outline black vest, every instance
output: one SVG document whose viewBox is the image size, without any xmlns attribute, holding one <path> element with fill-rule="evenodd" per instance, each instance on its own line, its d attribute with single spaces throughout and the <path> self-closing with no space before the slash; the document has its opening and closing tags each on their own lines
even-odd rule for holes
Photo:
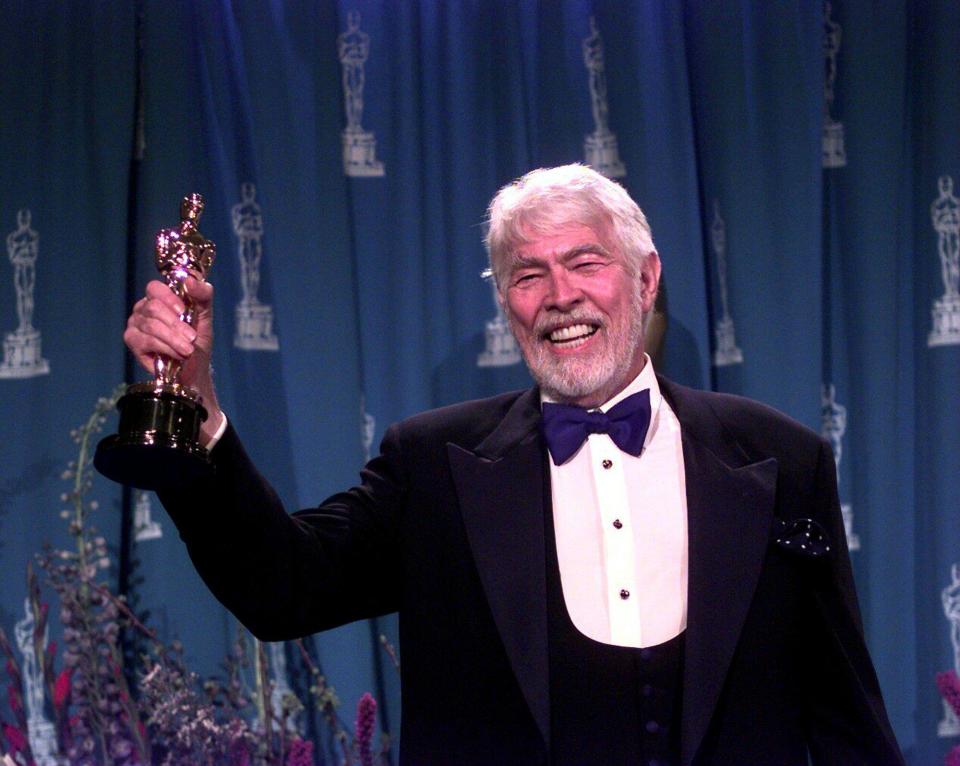
<svg viewBox="0 0 960 766">
<path fill-rule="evenodd" d="M 641 649 L 613 646 L 592 640 L 578 631 L 569 617 L 562 591 L 552 513 L 549 509 L 545 515 L 546 567 L 551 722 L 550 763 L 554 766 L 622 765 L 671 766 L 679 762 L 680 707 L 684 633 L 658 646 Z"/>
</svg>

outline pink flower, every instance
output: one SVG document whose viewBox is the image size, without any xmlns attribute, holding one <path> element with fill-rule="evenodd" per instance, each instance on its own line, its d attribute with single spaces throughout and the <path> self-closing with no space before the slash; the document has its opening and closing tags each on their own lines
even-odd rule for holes
<svg viewBox="0 0 960 766">
<path fill-rule="evenodd" d="M 8 702 L 10 709 L 15 715 L 23 711 L 23 709 L 19 691 L 15 685 L 11 684 L 7 687 Z"/>
<path fill-rule="evenodd" d="M 67 700 L 70 692 L 72 668 L 65 668 L 58 676 L 54 684 L 53 699 L 53 704 L 55 708 L 61 708 Z"/>
<path fill-rule="evenodd" d="M 21 731 L 12 725 L 3 723 L 3 733 L 10 746 L 11 752 L 15 753 L 20 752 L 25 750 L 27 746 L 27 739 Z"/>
<path fill-rule="evenodd" d="M 956 714 L 960 715 L 960 680 L 954 670 L 949 671 L 936 674 L 936 682 L 939 690 L 942 696 L 948 703 Z"/>
<path fill-rule="evenodd" d="M 375 731 L 377 702 L 370 693 L 364 693 L 358 702 L 357 715 L 355 726 L 357 751 L 361 766 L 374 766 L 374 761 L 372 744 Z"/>
</svg>

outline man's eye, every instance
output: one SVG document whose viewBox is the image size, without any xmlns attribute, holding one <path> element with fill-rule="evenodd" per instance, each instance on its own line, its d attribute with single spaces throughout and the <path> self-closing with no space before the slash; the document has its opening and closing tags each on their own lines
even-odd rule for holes
<svg viewBox="0 0 960 766">
<path fill-rule="evenodd" d="M 575 269 L 578 271 L 583 271 L 590 272 L 595 271 L 601 267 L 602 267 L 603 263 L 599 261 L 584 261 L 576 264 Z"/>
<path fill-rule="evenodd" d="M 538 275 L 534 273 L 527 273 L 525 274 L 521 274 L 515 277 L 514 282 L 515 285 L 525 284 L 524 283 L 528 284 L 536 279 Z"/>
</svg>

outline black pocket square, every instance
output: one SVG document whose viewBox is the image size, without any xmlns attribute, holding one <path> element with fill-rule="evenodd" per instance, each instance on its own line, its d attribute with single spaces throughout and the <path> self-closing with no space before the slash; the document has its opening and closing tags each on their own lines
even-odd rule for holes
<svg viewBox="0 0 960 766">
<path fill-rule="evenodd" d="M 813 558 L 821 558 L 826 556 L 831 550 L 829 538 L 821 525 L 817 522 L 808 518 L 798 518 L 787 522 L 776 518 L 773 533 L 773 541 L 783 549 L 797 555 Z"/>
</svg>

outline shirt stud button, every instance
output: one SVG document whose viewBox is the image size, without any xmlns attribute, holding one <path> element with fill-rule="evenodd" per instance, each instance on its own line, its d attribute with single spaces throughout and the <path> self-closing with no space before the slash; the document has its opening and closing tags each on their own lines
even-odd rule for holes
<svg viewBox="0 0 960 766">
<path fill-rule="evenodd" d="M 618 530 L 622 528 L 623 526 L 622 522 L 618 519 L 615 519 L 612 523 L 613 527 Z"/>
<path fill-rule="evenodd" d="M 629 590 L 625 589 L 621 589 L 619 594 L 622 600 L 626 600 L 630 597 L 630 593 Z"/>
<path fill-rule="evenodd" d="M 611 468 L 613 464 L 612 460 L 608 459 L 604 459 L 601 464 L 604 469 L 609 469 Z"/>
</svg>

